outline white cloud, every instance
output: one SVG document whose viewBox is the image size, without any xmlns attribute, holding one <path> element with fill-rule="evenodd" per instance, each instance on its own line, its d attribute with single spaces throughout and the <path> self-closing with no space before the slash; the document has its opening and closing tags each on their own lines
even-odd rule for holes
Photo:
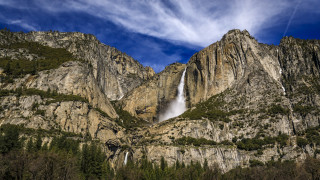
<svg viewBox="0 0 320 180">
<path fill-rule="evenodd" d="M 37 29 L 36 27 L 28 23 L 24 22 L 21 20 L 7 20 L 7 23 L 10 24 L 17 25 L 27 30 L 32 31 L 36 31 Z"/>
<path fill-rule="evenodd" d="M 0 21 L 6 23 L 6 24 L 15 25 L 19 26 L 25 29 L 26 30 L 31 31 L 35 31 L 37 30 L 36 26 L 33 25 L 29 22 L 24 21 L 20 19 L 12 19 L 5 16 L 1 14 L 0 15 Z"/>
<path fill-rule="evenodd" d="M 42 1 L 42 6 L 53 12 L 62 11 L 78 11 L 85 12 L 98 17 L 109 20 L 131 31 L 179 43 L 186 43 L 204 47 L 220 39 L 222 35 L 231 29 L 237 28 L 240 29 L 247 29 L 250 33 L 254 35 L 267 26 L 271 25 L 276 16 L 281 14 L 288 8 L 292 6 L 291 1 L 287 0 L 279 2 L 275 0 L 261 1 L 263 0 L 238 0 L 216 1 L 204 0 L 200 2 L 191 0 L 168 1 L 148 0 L 133 1 L 127 0 L 121 0 L 117 1 L 109 0 L 74 0 L 65 2 L 59 7 L 47 1 Z"/>
<path fill-rule="evenodd" d="M 247 29 L 254 37 L 264 29 L 278 23 L 284 17 L 290 17 L 290 14 L 296 5 L 297 0 L 234 0 L 202 0 L 198 1 L 190 0 L 134 0 L 136 1 L 128 0 L 68 0 L 64 1 L 40 0 L 29 0 L 33 3 L 21 3 L 24 1 L 15 0 L 11 1 L 5 0 L 0 0 L 0 5 L 18 8 L 25 8 L 30 4 L 30 8 L 34 9 L 35 7 L 40 8 L 52 13 L 63 12 L 83 12 L 104 19 L 111 21 L 116 24 L 120 25 L 124 28 L 134 32 L 159 38 L 186 45 L 186 44 L 204 47 L 220 39 L 228 30 L 236 28 L 239 29 Z M 301 3 L 301 8 L 307 10 L 318 11 L 317 9 L 320 4 L 318 0 L 306 0 Z"/>
</svg>

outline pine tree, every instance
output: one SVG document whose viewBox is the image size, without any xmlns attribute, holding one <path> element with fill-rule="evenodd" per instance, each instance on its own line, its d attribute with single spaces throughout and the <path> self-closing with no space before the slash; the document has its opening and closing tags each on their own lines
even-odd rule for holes
<svg viewBox="0 0 320 180">
<path fill-rule="evenodd" d="M 7 75 L 11 75 L 12 74 L 11 69 L 11 61 L 8 61 L 7 65 L 5 67 L 4 71 Z"/>
<path fill-rule="evenodd" d="M 181 167 L 184 168 L 186 167 L 184 162 L 182 160 L 182 164 Z"/>
<path fill-rule="evenodd" d="M 114 175 L 114 172 L 110 165 L 111 164 L 107 161 L 104 161 L 102 167 L 102 179 L 113 179 Z"/>
<path fill-rule="evenodd" d="M 180 164 L 178 160 L 176 160 L 175 167 L 176 165 L 176 169 L 179 169 L 180 168 Z"/>
<path fill-rule="evenodd" d="M 89 149 L 87 144 L 84 144 L 82 148 L 81 159 L 80 166 L 80 170 L 82 171 L 86 178 L 88 177 L 89 171 L 88 173 L 89 169 L 88 167 L 89 165 Z"/>
<path fill-rule="evenodd" d="M 33 152 L 34 150 L 34 144 L 31 136 L 27 144 L 27 151 L 29 152 Z"/>
<path fill-rule="evenodd" d="M 41 150 L 42 144 L 42 139 L 40 135 L 41 134 L 38 134 L 35 145 L 35 149 L 38 151 Z"/>
<path fill-rule="evenodd" d="M 203 166 L 204 171 L 205 170 L 208 170 L 209 168 L 207 159 L 205 159 Z"/>
<path fill-rule="evenodd" d="M 163 156 L 161 157 L 160 166 L 162 171 L 164 171 L 166 167 L 166 163 Z"/>
<path fill-rule="evenodd" d="M 21 143 L 19 140 L 19 132 L 16 126 L 8 125 L 7 127 L 3 127 L 4 125 L 2 126 L 3 130 L 3 134 L 0 130 L 0 153 L 7 153 L 12 150 L 21 148 Z"/>
</svg>

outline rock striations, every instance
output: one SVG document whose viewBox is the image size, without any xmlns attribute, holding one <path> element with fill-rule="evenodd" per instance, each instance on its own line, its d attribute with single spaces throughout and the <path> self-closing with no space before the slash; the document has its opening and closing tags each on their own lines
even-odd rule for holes
<svg viewBox="0 0 320 180">
<path fill-rule="evenodd" d="M 0 124 L 22 124 L 30 128 L 57 129 L 78 134 L 87 134 L 105 144 L 107 157 L 116 169 L 129 160 L 139 160 L 143 155 L 157 164 L 163 156 L 171 166 L 177 161 L 188 163 L 192 161 L 208 162 L 209 166 L 217 165 L 225 172 L 238 166 L 246 167 L 254 160 L 264 163 L 271 160 L 292 160 L 301 161 L 308 155 L 318 157 L 320 146 L 314 135 L 319 135 L 320 111 L 320 40 L 302 40 L 289 37 L 284 37 L 278 46 L 261 44 L 246 31 L 231 30 L 219 41 L 205 48 L 192 56 L 187 64 L 174 63 L 166 67 L 164 71 L 157 74 L 149 67 L 144 67 L 134 59 L 116 49 L 100 43 L 94 36 L 80 33 L 41 32 L 19 33 L 0 31 L 0 91 Z M 27 64 L 42 58 L 43 54 L 16 45 L 24 42 L 35 42 L 45 47 L 65 49 L 75 58 L 61 63 L 58 67 L 22 73 L 17 76 L 10 72 L 10 65 L 4 63 L 22 59 Z M 188 110 L 178 117 L 157 124 L 160 115 L 177 95 L 177 90 L 182 74 L 186 68 L 184 91 Z M 308 143 L 302 145 L 295 139 L 305 139 Z M 134 122 L 127 126 L 127 122 Z M 15 67 L 22 66 L 17 63 Z"/>
</svg>

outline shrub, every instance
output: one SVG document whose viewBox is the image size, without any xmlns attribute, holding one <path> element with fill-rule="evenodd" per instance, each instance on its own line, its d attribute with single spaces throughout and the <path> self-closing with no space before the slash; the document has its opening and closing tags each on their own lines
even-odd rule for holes
<svg viewBox="0 0 320 180">
<path fill-rule="evenodd" d="M 269 112 L 267 113 L 271 115 L 278 114 L 287 115 L 289 113 L 289 109 L 284 108 L 280 105 L 272 104 L 270 108 L 269 108 L 267 112 Z"/>
<path fill-rule="evenodd" d="M 283 134 L 278 135 L 280 136 L 274 137 L 269 137 L 259 138 L 259 136 L 255 136 L 257 137 L 251 139 L 247 139 L 245 138 L 240 141 L 239 140 L 236 144 L 239 149 L 248 150 L 246 151 L 258 150 L 263 149 L 263 146 L 268 145 L 273 145 L 277 142 L 280 146 L 281 147 L 285 146 L 289 137 L 290 136 Z"/>
<path fill-rule="evenodd" d="M 103 111 L 99 108 L 93 108 L 100 113 L 103 117 L 110 118 L 108 114 Z"/>
<path fill-rule="evenodd" d="M 45 112 L 47 111 L 43 110 L 37 110 L 35 113 L 35 115 L 38 115 L 45 116 Z"/>
<path fill-rule="evenodd" d="M 302 148 L 306 146 L 308 143 L 309 142 L 305 139 L 301 137 L 297 137 L 296 140 L 298 146 Z"/>
<path fill-rule="evenodd" d="M 214 141 L 205 139 L 206 138 L 201 138 L 197 139 L 192 137 L 181 137 L 183 138 L 179 138 L 175 140 L 175 143 L 179 145 L 192 145 L 196 146 L 209 145 L 214 145 L 218 144 Z"/>
<path fill-rule="evenodd" d="M 19 43 L 14 43 L 7 45 L 2 45 L 1 48 L 14 49 L 16 50 L 21 49 L 25 49 L 31 54 L 35 54 L 39 56 L 39 59 L 33 60 L 32 61 L 25 59 L 18 59 L 0 58 L 0 65 L 4 70 L 5 73 L 13 77 L 17 77 L 20 75 L 30 74 L 34 74 L 39 71 L 45 70 L 54 69 L 58 67 L 63 63 L 69 61 L 73 61 L 78 60 L 69 52 L 63 48 L 53 48 L 46 46 L 44 46 L 36 42 L 17 42 Z"/>
<path fill-rule="evenodd" d="M 315 109 L 314 107 L 310 106 L 304 106 L 300 104 L 296 104 L 295 106 L 294 104 L 293 111 L 298 113 L 304 116 L 308 114 Z"/>
<path fill-rule="evenodd" d="M 263 166 L 264 164 L 264 163 L 258 160 L 249 160 L 250 166 L 250 167 Z"/>
<path fill-rule="evenodd" d="M 196 109 L 191 110 L 191 109 L 182 114 L 181 117 L 186 118 L 188 118 L 194 120 L 198 120 L 203 118 L 207 118 L 211 121 L 222 121 L 227 123 L 231 121 L 228 117 L 228 116 L 233 115 L 238 111 L 233 111 L 227 112 L 223 110 L 219 109 L 226 103 L 223 100 L 223 96 L 224 95 L 221 94 L 213 96 L 206 101 L 201 103 L 198 103 L 195 108 Z M 239 113 L 244 112 L 240 110 L 239 110 Z"/>
</svg>

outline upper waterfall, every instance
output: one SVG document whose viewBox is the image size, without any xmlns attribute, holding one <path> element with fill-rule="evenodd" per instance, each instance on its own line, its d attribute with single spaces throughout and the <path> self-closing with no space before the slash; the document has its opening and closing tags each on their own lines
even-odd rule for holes
<svg viewBox="0 0 320 180">
<path fill-rule="evenodd" d="M 185 68 L 182 74 L 179 85 L 178 86 L 178 94 L 176 98 L 170 103 L 168 107 L 164 113 L 159 115 L 159 122 L 175 117 L 180 115 L 184 112 L 186 111 L 186 106 L 185 101 L 184 90 L 185 78 L 186 68 Z"/>
</svg>

